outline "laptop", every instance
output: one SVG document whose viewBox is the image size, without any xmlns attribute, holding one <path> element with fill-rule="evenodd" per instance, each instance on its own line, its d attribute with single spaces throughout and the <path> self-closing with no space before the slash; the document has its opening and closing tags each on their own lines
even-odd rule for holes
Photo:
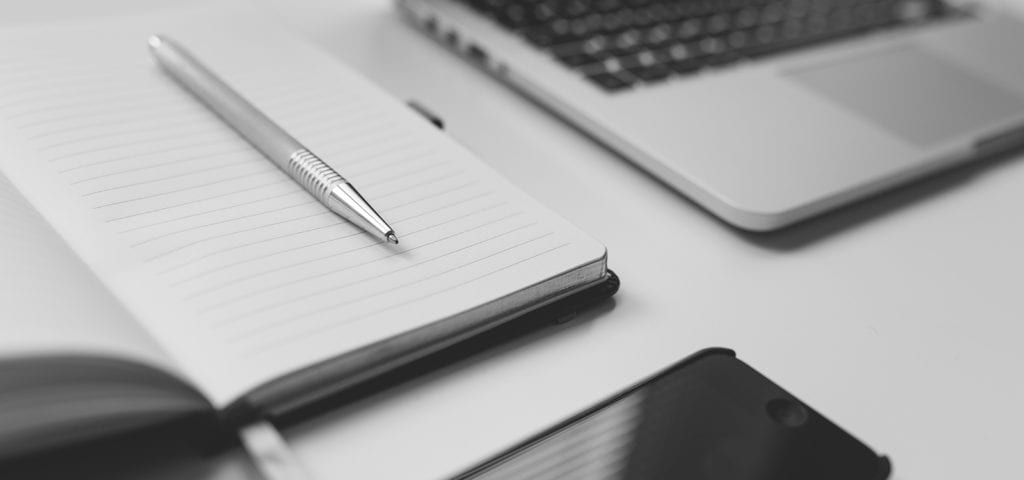
<svg viewBox="0 0 1024 480">
<path fill-rule="evenodd" d="M 746 230 L 771 231 L 935 171 L 1024 144 L 1024 25 L 1014 17 L 974 5 L 945 3 L 941 0 L 398 0 L 399 8 L 412 23 L 731 224 Z"/>
</svg>

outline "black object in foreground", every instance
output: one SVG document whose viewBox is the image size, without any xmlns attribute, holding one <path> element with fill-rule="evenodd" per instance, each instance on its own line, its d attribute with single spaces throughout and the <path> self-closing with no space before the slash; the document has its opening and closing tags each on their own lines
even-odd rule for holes
<svg viewBox="0 0 1024 480">
<path fill-rule="evenodd" d="M 888 478 L 891 468 L 887 457 L 881 456 L 737 358 L 732 350 L 708 349 L 695 354 L 647 380 L 587 410 L 463 474 L 458 478 L 480 480 L 529 478 L 534 479 L 643 480 L 650 479 L 721 480 L 879 480 Z"/>
</svg>

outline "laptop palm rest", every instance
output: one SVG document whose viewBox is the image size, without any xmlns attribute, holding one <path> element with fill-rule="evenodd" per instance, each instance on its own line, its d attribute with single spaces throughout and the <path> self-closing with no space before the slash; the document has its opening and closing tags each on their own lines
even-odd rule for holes
<svg viewBox="0 0 1024 480">
<path fill-rule="evenodd" d="M 890 50 L 844 60 L 814 65 L 786 73 L 793 80 L 833 102 L 919 147 L 927 147 L 1001 124 L 1024 113 L 1024 98 L 933 54 L 911 45 L 905 45 Z"/>
</svg>

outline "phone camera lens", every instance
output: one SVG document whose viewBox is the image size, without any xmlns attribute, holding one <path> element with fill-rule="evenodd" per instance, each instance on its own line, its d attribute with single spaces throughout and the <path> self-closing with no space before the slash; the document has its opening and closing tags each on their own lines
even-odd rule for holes
<svg viewBox="0 0 1024 480">
<path fill-rule="evenodd" d="M 775 422 L 788 427 L 798 427 L 804 424 L 807 420 L 809 415 L 805 407 L 796 401 L 783 398 L 778 398 L 768 401 L 765 407 L 767 413 Z"/>
</svg>

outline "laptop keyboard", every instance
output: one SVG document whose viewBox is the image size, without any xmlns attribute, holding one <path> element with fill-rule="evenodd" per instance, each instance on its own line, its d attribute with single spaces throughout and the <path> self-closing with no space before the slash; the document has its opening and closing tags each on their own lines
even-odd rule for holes
<svg viewBox="0 0 1024 480">
<path fill-rule="evenodd" d="M 459 0 L 518 34 L 608 91 L 622 91 L 639 84 L 661 81 L 674 76 L 691 74 L 705 68 L 717 68 L 745 59 L 753 59 L 880 29 L 919 24 L 950 16 L 954 11 L 939 0 Z"/>
</svg>

